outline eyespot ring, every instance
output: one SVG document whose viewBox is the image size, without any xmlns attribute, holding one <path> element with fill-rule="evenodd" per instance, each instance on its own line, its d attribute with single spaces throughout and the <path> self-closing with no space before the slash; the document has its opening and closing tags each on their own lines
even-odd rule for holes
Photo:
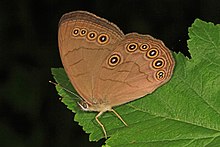
<svg viewBox="0 0 220 147">
<path fill-rule="evenodd" d="M 108 60 L 108 65 L 112 66 L 113 67 L 119 64 L 121 60 L 121 56 L 118 54 L 114 54 L 110 56 Z"/>
<path fill-rule="evenodd" d="M 145 44 L 141 44 L 140 49 L 142 51 L 147 51 L 150 47 L 148 44 L 144 43 Z"/>
<path fill-rule="evenodd" d="M 159 80 L 164 80 L 165 78 L 165 71 L 161 70 L 160 70 L 156 72 L 156 79 Z"/>
<path fill-rule="evenodd" d="M 71 33 L 71 35 L 75 37 L 79 35 L 80 29 L 78 28 L 74 28 Z"/>
<path fill-rule="evenodd" d="M 137 50 L 138 46 L 138 44 L 136 43 L 130 43 L 126 46 L 126 50 L 129 52 L 133 52 Z"/>
<path fill-rule="evenodd" d="M 89 32 L 87 35 L 87 39 L 90 40 L 95 40 L 97 36 L 97 33 L 93 31 Z"/>
<path fill-rule="evenodd" d="M 146 54 L 146 57 L 150 58 L 153 59 L 151 58 L 156 58 L 159 54 L 159 53 L 158 49 L 154 48 L 150 49 Z"/>
<path fill-rule="evenodd" d="M 104 34 L 100 34 L 97 39 L 97 42 L 100 44 L 106 44 L 109 40 L 109 36 L 108 35 L 103 33 Z"/>
<path fill-rule="evenodd" d="M 160 58 L 159 58 L 155 60 L 154 60 L 152 64 L 153 67 L 157 69 L 162 68 L 165 64 L 165 63 L 164 59 Z"/>
<path fill-rule="evenodd" d="M 82 37 L 86 35 L 87 34 L 87 30 L 85 29 L 81 29 L 80 32 L 80 36 L 82 36 Z"/>
</svg>

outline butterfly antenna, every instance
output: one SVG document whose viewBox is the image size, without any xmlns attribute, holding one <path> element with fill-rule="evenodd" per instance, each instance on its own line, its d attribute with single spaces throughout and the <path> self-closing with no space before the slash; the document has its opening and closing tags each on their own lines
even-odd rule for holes
<svg viewBox="0 0 220 147">
<path fill-rule="evenodd" d="M 72 94 L 81 100 L 83 99 L 78 95 L 70 90 L 57 83 L 50 81 L 48 82 L 55 85 L 55 86 L 59 86 L 64 90 Z"/>
</svg>

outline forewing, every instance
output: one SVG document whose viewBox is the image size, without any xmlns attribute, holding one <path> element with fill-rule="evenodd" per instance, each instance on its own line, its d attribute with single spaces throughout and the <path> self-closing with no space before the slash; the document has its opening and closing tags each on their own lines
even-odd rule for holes
<svg viewBox="0 0 220 147">
<path fill-rule="evenodd" d="M 124 37 L 123 33 L 120 30 L 117 26 L 93 14 L 87 12 L 81 11 L 76 11 L 63 15 L 59 23 L 58 39 L 60 55 L 62 60 L 63 65 L 71 82 L 77 91 L 81 96 L 85 100 L 89 103 L 92 103 L 94 97 L 93 90 L 95 86 L 93 85 L 97 84 L 97 80 L 102 64 L 119 43 Z"/>
</svg>

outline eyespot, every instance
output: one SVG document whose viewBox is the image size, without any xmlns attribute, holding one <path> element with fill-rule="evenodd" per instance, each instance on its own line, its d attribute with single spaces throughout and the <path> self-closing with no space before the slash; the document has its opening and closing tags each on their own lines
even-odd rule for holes
<svg viewBox="0 0 220 147">
<path fill-rule="evenodd" d="M 92 40 L 96 39 L 97 35 L 97 33 L 92 31 L 93 32 L 89 32 L 87 35 L 88 40 Z"/>
<path fill-rule="evenodd" d="M 165 77 L 165 71 L 161 70 L 159 70 L 156 74 L 156 78 L 159 80 L 163 80 Z"/>
<path fill-rule="evenodd" d="M 75 37 L 79 35 L 80 29 L 79 28 L 75 28 L 73 29 L 71 34 Z"/>
<path fill-rule="evenodd" d="M 111 66 L 115 66 L 119 64 L 121 60 L 121 58 L 119 54 L 115 54 L 111 55 L 108 61 L 108 64 Z"/>
<path fill-rule="evenodd" d="M 161 68 L 165 65 L 165 61 L 161 58 L 157 58 L 159 59 L 154 60 L 152 66 L 157 69 L 160 68 Z"/>
<path fill-rule="evenodd" d="M 127 45 L 126 48 L 128 52 L 134 52 L 136 49 L 137 51 L 138 45 L 137 43 L 131 43 Z"/>
<path fill-rule="evenodd" d="M 81 29 L 80 34 L 80 36 L 85 36 L 87 34 L 87 30 L 85 29 Z"/>
<path fill-rule="evenodd" d="M 146 57 L 150 58 L 154 58 L 158 56 L 159 52 L 157 49 L 153 48 L 151 49 L 146 53 Z"/>
<path fill-rule="evenodd" d="M 100 34 L 97 39 L 98 43 L 100 44 L 104 44 L 108 42 L 109 40 L 109 36 L 106 34 Z"/>
<path fill-rule="evenodd" d="M 140 50 L 145 51 L 149 49 L 151 47 L 149 45 L 145 43 L 146 44 L 142 44 L 140 47 Z"/>
</svg>

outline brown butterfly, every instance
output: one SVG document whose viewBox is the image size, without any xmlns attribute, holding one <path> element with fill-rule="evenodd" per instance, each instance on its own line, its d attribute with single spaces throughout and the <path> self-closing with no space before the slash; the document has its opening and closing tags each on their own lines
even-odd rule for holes
<svg viewBox="0 0 220 147">
<path fill-rule="evenodd" d="M 64 68 L 72 84 L 83 100 L 78 104 L 84 111 L 95 111 L 99 112 L 96 118 L 96 120 L 102 128 L 105 136 L 107 138 L 105 128 L 98 118 L 103 112 L 110 111 L 114 112 L 121 121 L 127 126 L 126 122 L 111 108 L 129 102 L 151 93 L 170 79 L 175 65 L 174 60 L 169 50 L 162 41 L 156 39 L 149 35 L 143 35 L 136 33 L 131 33 L 124 35 L 122 31 L 114 24 L 89 12 L 81 11 L 75 11 L 63 15 L 59 23 L 59 28 L 58 37 L 60 54 Z"/>
</svg>

